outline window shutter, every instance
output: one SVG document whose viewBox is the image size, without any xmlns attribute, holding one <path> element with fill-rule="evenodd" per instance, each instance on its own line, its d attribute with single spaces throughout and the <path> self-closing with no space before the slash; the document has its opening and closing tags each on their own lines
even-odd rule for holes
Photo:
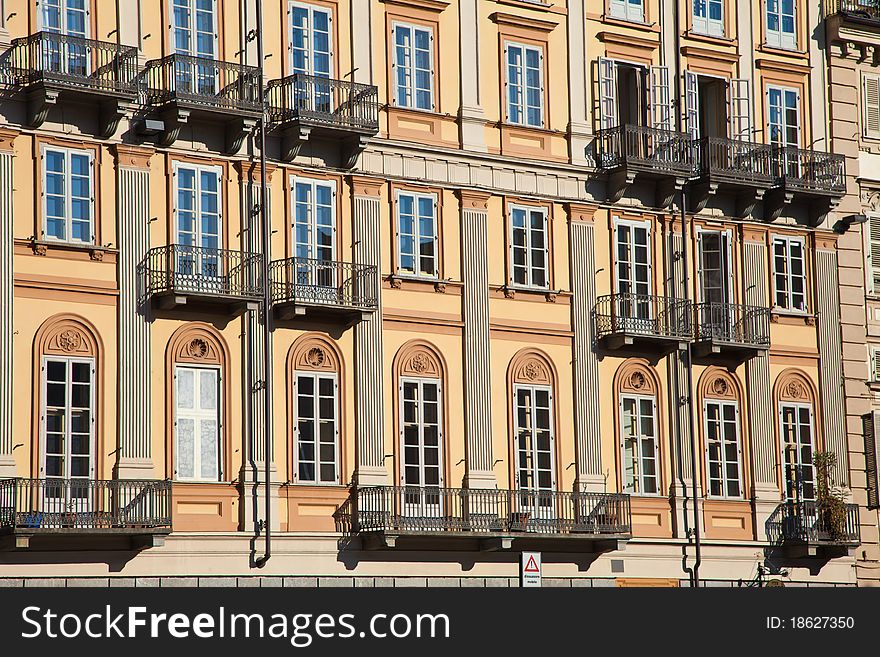
<svg viewBox="0 0 880 657">
<path fill-rule="evenodd" d="M 877 452 L 880 427 L 880 412 L 874 411 L 863 415 L 863 434 L 865 445 L 865 453 L 867 484 L 867 508 L 874 509 L 880 507 L 880 475 L 878 471 L 878 463 Z"/>
<path fill-rule="evenodd" d="M 870 281 L 872 293 L 880 293 L 880 215 L 869 215 L 869 255 L 871 276 Z"/>
<path fill-rule="evenodd" d="M 873 138 L 880 138 L 880 78 L 873 76 L 865 76 L 863 80 L 864 116 L 864 133 L 866 137 Z"/>
<path fill-rule="evenodd" d="M 699 117 L 698 75 L 690 71 L 685 71 L 684 75 L 685 87 L 685 119 L 687 132 L 694 140 L 700 137 Z"/>
<path fill-rule="evenodd" d="M 729 87 L 729 99 L 731 123 L 731 137 L 735 139 L 750 142 L 752 138 L 751 113 L 751 82 L 746 79 L 731 79 Z"/>
<path fill-rule="evenodd" d="M 657 129 L 666 130 L 672 130 L 672 109 L 670 97 L 669 70 L 667 66 L 650 66 L 650 93 L 652 126 Z"/>
<path fill-rule="evenodd" d="M 872 353 L 872 381 L 880 381 L 880 349 L 875 349 Z"/>
<path fill-rule="evenodd" d="M 609 129 L 617 126 L 618 122 L 617 99 L 617 72 L 616 61 L 601 56 L 598 61 L 599 77 L 600 123 L 600 129 Z"/>
</svg>

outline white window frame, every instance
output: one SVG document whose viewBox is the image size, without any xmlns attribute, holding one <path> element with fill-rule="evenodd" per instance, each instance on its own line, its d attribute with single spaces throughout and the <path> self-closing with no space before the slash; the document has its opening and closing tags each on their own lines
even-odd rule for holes
<svg viewBox="0 0 880 657">
<path fill-rule="evenodd" d="M 550 288 L 549 214 L 546 207 L 514 204 L 509 206 L 508 219 L 509 228 L 508 233 L 509 244 L 508 249 L 509 264 L 508 271 L 508 280 L 511 287 L 546 290 Z M 526 283 L 519 283 L 514 280 L 514 224 L 514 211 L 521 211 L 525 213 L 526 219 L 526 226 L 522 229 L 525 233 L 525 259 Z M 532 261 L 532 242 L 534 229 L 530 227 L 530 219 L 533 212 L 541 213 L 543 219 L 542 230 L 544 238 L 544 267 L 539 269 Z M 539 271 L 543 272 L 545 282 L 542 286 L 534 282 L 536 275 Z"/>
<path fill-rule="evenodd" d="M 653 395 L 643 395 L 627 393 L 621 393 L 619 397 L 618 409 L 619 417 L 619 444 L 621 464 L 621 490 L 635 496 L 656 497 L 663 495 L 663 479 L 659 437 L 658 408 L 657 397 Z M 652 405 L 653 437 L 656 484 L 657 488 L 656 492 L 645 492 L 645 484 L 642 463 L 643 459 L 641 441 L 648 437 L 641 435 L 641 427 L 637 427 L 636 442 L 636 448 L 634 452 L 634 458 L 637 465 L 635 474 L 638 490 L 628 490 L 630 486 L 626 479 L 626 451 L 625 442 L 628 437 L 623 434 L 624 402 L 627 400 L 633 400 L 641 418 L 641 401 L 650 401 Z"/>
<path fill-rule="evenodd" d="M 739 403 L 735 400 L 729 400 L 709 398 L 703 401 L 706 471 L 707 496 L 716 499 L 743 499 L 744 493 L 742 447 L 741 439 Z M 718 405 L 720 413 L 718 423 L 720 450 L 720 458 L 717 462 L 721 471 L 721 478 L 720 483 L 723 494 L 718 495 L 711 493 L 713 478 L 711 472 L 711 465 L 713 461 L 710 455 L 710 447 L 709 440 L 710 430 L 709 405 Z M 724 430 L 723 410 L 725 406 L 734 406 L 734 418 L 735 442 L 737 454 L 735 462 L 728 461 L 726 449 L 727 439 Z M 729 478 L 727 474 L 727 469 L 730 464 L 735 464 L 737 471 L 736 483 L 739 489 L 739 495 L 730 495 L 728 489 Z"/>
<path fill-rule="evenodd" d="M 645 0 L 639 0 L 633 2 L 630 0 L 609 0 L 608 5 L 608 13 L 609 17 L 632 22 L 645 23 Z"/>
<path fill-rule="evenodd" d="M 216 483 L 224 480 L 224 450 L 223 397 L 223 378 L 222 367 L 215 365 L 194 365 L 175 363 L 174 368 L 173 394 L 174 430 L 174 480 L 188 482 L 211 482 Z M 178 376 L 179 372 L 184 369 L 198 371 L 207 371 L 211 370 L 216 372 L 217 392 L 217 407 L 213 413 L 214 417 L 209 418 L 209 412 L 185 414 L 191 419 L 215 419 L 217 426 L 217 478 L 206 478 L 201 475 L 201 433 L 194 428 L 193 439 L 193 477 L 180 477 L 179 472 L 179 442 L 178 423 L 180 418 Z M 200 398 L 200 390 L 197 386 L 193 388 L 194 400 Z"/>
<path fill-rule="evenodd" d="M 40 393 L 40 474 L 46 477 L 47 436 L 48 388 L 48 361 L 64 362 L 67 369 L 65 385 L 65 407 L 64 455 L 65 463 L 63 479 L 79 479 L 87 481 L 95 478 L 96 466 L 96 390 L 97 384 L 95 358 L 69 357 L 54 355 L 43 355 L 41 360 Z M 71 396 L 73 384 L 72 377 L 72 364 L 86 364 L 90 367 L 89 432 L 89 475 L 85 477 L 72 477 L 70 465 L 72 457 L 71 450 L 72 416 Z"/>
<path fill-rule="evenodd" d="M 222 167 L 214 165 L 194 164 L 181 161 L 174 161 L 172 166 L 173 182 L 172 188 L 173 197 L 172 202 L 174 243 L 179 245 L 179 209 L 178 205 L 179 191 L 179 171 L 182 169 L 195 171 L 196 186 L 194 192 L 194 212 L 199 228 L 195 233 L 199 235 L 198 243 L 193 246 L 202 247 L 201 212 L 201 173 L 208 172 L 217 175 L 218 219 L 218 242 L 217 249 L 223 249 L 224 239 L 224 205 L 223 172 Z"/>
<path fill-rule="evenodd" d="M 43 217 L 41 230 L 43 239 L 49 241 L 70 244 L 94 245 L 96 241 L 95 165 L 93 151 L 89 150 L 60 147 L 43 144 L 41 148 L 41 163 L 42 207 Z M 73 217 L 71 213 L 72 209 L 71 182 L 71 159 L 73 155 L 88 157 L 89 177 L 89 226 L 90 240 L 76 240 L 72 238 Z M 48 234 L 48 217 L 47 156 L 49 152 L 64 154 L 64 191 L 65 213 L 64 219 L 65 225 L 65 239 L 60 239 Z"/>
<path fill-rule="evenodd" d="M 725 37 L 725 0 L 690 0 L 691 12 L 691 23 L 693 32 L 701 35 L 717 37 Z M 710 5 L 714 5 L 712 4 L 721 6 L 721 19 L 712 19 L 710 16 Z M 705 14 L 704 16 L 698 16 L 696 4 L 699 2 L 702 3 Z"/>
<path fill-rule="evenodd" d="M 434 57 L 434 34 L 433 27 L 411 23 L 392 21 L 391 40 L 392 54 L 391 61 L 392 97 L 395 106 L 418 111 L 434 112 L 436 108 L 435 76 L 436 72 Z M 417 107 L 416 73 L 415 62 L 415 31 L 427 32 L 429 36 L 430 98 L 430 107 Z M 412 36 L 407 55 L 410 65 L 406 67 L 408 71 L 408 81 L 407 90 L 412 102 L 408 104 L 404 104 L 399 96 L 399 87 L 397 77 L 399 65 L 397 59 L 397 47 L 396 35 L 399 28 L 410 29 Z"/>
<path fill-rule="evenodd" d="M 545 124 L 545 109 L 544 95 L 545 91 L 544 72 L 544 47 L 513 41 L 505 41 L 503 46 L 504 58 L 505 85 L 506 91 L 503 99 L 506 112 L 506 118 L 509 123 L 526 127 L 543 128 Z M 538 108 L 540 115 L 538 123 L 529 123 L 528 114 L 530 108 L 527 103 L 526 64 L 526 56 L 528 51 L 537 52 L 539 64 L 538 70 L 539 98 L 540 104 Z M 520 83 L 518 87 L 517 99 L 515 103 L 511 103 L 510 94 L 514 86 L 510 78 L 510 64 L 509 53 L 511 48 L 516 48 L 521 50 L 520 64 L 518 68 Z M 515 106 L 522 120 L 518 121 L 511 118 L 511 109 Z"/>
<path fill-rule="evenodd" d="M 316 241 L 317 229 L 316 209 L 317 205 L 317 187 L 328 187 L 331 191 L 331 213 L 332 241 L 330 246 L 331 254 L 329 261 L 336 260 L 338 227 L 337 206 L 337 188 L 336 181 L 332 180 L 315 179 L 294 175 L 290 177 L 291 187 L 291 224 L 293 251 L 293 256 L 300 257 L 297 252 L 300 244 L 296 234 L 297 220 L 296 212 L 297 208 L 296 190 L 297 184 L 306 184 L 310 186 L 311 192 L 309 207 L 308 230 L 309 235 L 308 248 L 308 258 L 317 259 L 318 246 Z"/>
<path fill-rule="evenodd" d="M 725 285 L 725 291 L 726 303 L 730 304 L 734 303 L 734 266 L 732 250 L 733 235 L 731 229 L 718 229 L 698 227 L 695 229 L 697 244 L 697 262 L 699 266 L 698 279 L 698 293 L 700 302 L 706 302 L 705 295 L 703 255 L 703 242 L 702 240 L 704 235 L 721 235 L 726 242 L 726 247 L 723 251 L 727 273 Z"/>
<path fill-rule="evenodd" d="M 217 0 L 212 0 L 212 7 L 211 11 L 212 17 L 213 41 L 211 57 L 204 53 L 200 53 L 196 50 L 197 46 L 197 32 L 195 28 L 196 22 L 194 14 L 196 13 L 195 4 L 196 0 L 183 0 L 188 6 L 190 14 L 191 25 L 188 29 L 190 34 L 189 41 L 189 49 L 184 51 L 177 51 L 175 33 L 178 28 L 175 22 L 175 2 L 179 0 L 168 0 L 169 6 L 169 19 L 170 27 L 169 40 L 170 48 L 174 53 L 194 57 L 199 57 L 217 60 L 219 56 L 218 43 L 219 42 Z"/>
<path fill-rule="evenodd" d="M 808 266 L 805 237 L 799 236 L 773 235 L 771 242 L 772 248 L 771 252 L 773 279 L 773 302 L 775 310 L 787 313 L 806 314 L 809 308 L 808 281 Z M 801 276 L 802 282 L 803 308 L 795 308 L 793 287 L 792 283 L 796 277 L 792 273 L 792 264 L 791 246 L 794 242 L 800 244 L 802 256 L 802 266 L 803 272 Z M 785 252 L 786 272 L 778 272 L 776 266 L 776 248 L 777 242 L 783 242 L 785 246 Z M 778 305 L 777 275 L 784 275 L 786 282 L 786 306 Z"/>
<path fill-rule="evenodd" d="M 554 409 L 554 396 L 553 387 L 549 385 L 538 385 L 515 383 L 512 388 L 514 447 L 514 457 L 515 461 L 514 472 L 517 491 L 527 491 L 539 494 L 553 492 L 557 489 L 555 428 L 556 420 Z M 549 409 L 550 465 L 551 484 L 550 488 L 537 488 L 538 461 L 537 456 L 539 452 L 536 443 L 534 421 L 535 408 L 534 404 L 535 396 L 538 391 L 547 393 Z M 532 434 L 531 447 L 531 456 L 532 470 L 530 474 L 536 485 L 530 488 L 524 488 L 523 483 L 520 479 L 520 460 L 519 455 L 524 449 L 520 442 L 518 419 L 519 410 L 518 405 L 518 393 L 521 389 L 529 391 L 532 402 L 531 412 L 533 425 L 531 429 Z M 546 516 L 547 510 L 542 510 L 542 517 Z"/>
<path fill-rule="evenodd" d="M 776 84 L 770 84 L 766 86 L 767 108 L 767 143 L 787 147 L 799 147 L 802 139 L 803 121 L 801 110 L 801 95 L 799 89 Z M 797 142 L 788 142 L 788 131 L 790 127 L 787 117 L 786 95 L 792 92 L 795 94 L 796 101 L 795 105 L 797 122 Z M 781 130 L 780 141 L 773 142 L 771 92 L 778 91 L 780 95 L 780 106 Z"/>
<path fill-rule="evenodd" d="M 308 75 L 316 76 L 314 65 L 314 57 L 315 53 L 314 44 L 314 14 L 319 13 L 326 14 L 328 19 L 328 40 L 329 56 L 327 77 L 332 78 L 334 71 L 334 58 L 335 54 L 333 50 L 334 40 L 333 12 L 331 8 L 302 2 L 298 2 L 291 0 L 288 5 L 288 61 L 291 73 L 295 72 L 293 56 L 294 52 L 293 42 L 294 26 L 294 9 L 304 9 L 308 11 L 307 38 L 307 70 L 301 72 Z"/>
<path fill-rule="evenodd" d="M 396 275 L 400 277 L 435 280 L 439 277 L 440 252 L 439 236 L 440 232 L 438 198 L 436 193 L 417 192 L 408 190 L 397 190 L 395 197 L 395 223 Z M 433 237 L 434 251 L 433 256 L 434 272 L 426 272 L 421 270 L 421 257 L 418 249 L 421 239 L 419 216 L 418 211 L 420 199 L 430 199 L 432 204 L 434 233 Z M 401 209 L 400 199 L 405 196 L 413 198 L 414 217 L 413 222 L 413 271 L 407 271 L 402 268 L 401 229 Z"/>
<path fill-rule="evenodd" d="M 293 469 L 294 481 L 299 484 L 322 486 L 328 486 L 339 485 L 341 476 L 340 449 L 339 387 L 338 376 L 337 372 L 326 372 L 310 370 L 296 370 L 294 374 L 295 387 L 294 392 L 294 444 L 293 448 L 294 460 Z M 314 381 L 313 396 L 313 409 L 314 415 L 312 419 L 315 424 L 314 445 L 314 458 L 311 462 L 315 469 L 315 479 L 309 480 L 300 478 L 299 465 L 300 467 L 299 448 L 300 439 L 299 432 L 300 419 L 299 414 L 299 387 L 300 377 L 309 377 Z M 318 391 L 319 379 L 328 379 L 333 381 L 334 447 L 334 478 L 329 481 L 321 479 L 321 466 L 328 464 L 320 459 L 320 424 L 319 410 L 321 397 Z"/>
<path fill-rule="evenodd" d="M 45 20 L 45 13 L 50 5 L 42 0 L 42 5 L 37 12 L 39 29 L 42 31 L 49 31 L 84 38 L 90 38 L 91 20 L 91 0 L 84 0 L 84 32 L 81 34 L 71 34 L 67 24 L 68 0 L 56 0 L 59 12 L 59 29 L 56 30 L 47 26 Z"/>
<path fill-rule="evenodd" d="M 782 468 L 781 477 L 783 499 L 788 500 L 788 493 L 787 464 L 784 422 L 784 409 L 787 407 L 796 409 L 796 413 L 799 417 L 799 411 L 805 408 L 809 410 L 811 459 L 809 463 L 801 464 L 801 468 L 809 468 L 811 475 L 811 480 L 814 490 L 814 496 L 810 498 L 803 497 L 800 501 L 815 499 L 815 490 L 817 485 L 815 467 L 812 460 L 817 450 L 815 417 L 812 403 L 803 403 L 784 401 L 779 401 L 779 417 L 778 421 L 781 455 L 780 463 Z M 801 462 L 800 445 L 800 428 L 798 428 L 797 443 L 797 463 Z"/>
<path fill-rule="evenodd" d="M 653 295 L 654 291 L 653 270 L 653 238 L 651 220 L 642 221 L 625 219 L 618 216 L 613 216 L 613 260 L 614 272 L 613 276 L 614 284 L 614 292 L 620 294 L 621 292 L 618 266 L 618 228 L 621 226 L 627 226 L 631 229 L 636 228 L 647 230 L 647 262 L 642 264 L 646 264 L 648 275 L 648 295 Z M 633 271 L 636 264 L 636 260 L 631 260 L 630 263 Z M 635 276 L 633 275 L 631 280 L 635 282 Z M 638 294 L 630 290 L 629 294 Z M 634 244 L 633 240 L 630 244 Z"/>
<path fill-rule="evenodd" d="M 793 12 L 793 32 L 787 32 L 782 29 L 783 22 L 782 5 L 785 0 L 764 0 L 764 6 L 762 9 L 766 41 L 767 46 L 790 50 L 797 50 L 798 46 L 798 0 L 791 0 Z M 768 18 L 773 15 L 777 18 L 779 26 L 779 30 L 771 30 Z M 771 14 L 771 3 L 776 3 L 777 10 Z"/>
</svg>

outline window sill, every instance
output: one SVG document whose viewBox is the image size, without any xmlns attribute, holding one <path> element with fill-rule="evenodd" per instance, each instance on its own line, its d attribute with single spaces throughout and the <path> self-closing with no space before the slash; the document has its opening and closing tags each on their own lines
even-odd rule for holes
<svg viewBox="0 0 880 657">
<path fill-rule="evenodd" d="M 874 392 L 880 392 L 880 380 L 876 380 L 870 381 L 870 380 L 865 383 L 869 389 Z"/>
<path fill-rule="evenodd" d="M 757 51 L 768 54 L 773 54 L 787 56 L 805 57 L 808 52 L 795 48 L 790 49 L 779 46 L 773 46 L 765 43 L 758 46 Z"/>
<path fill-rule="evenodd" d="M 794 325 L 801 325 L 814 326 L 816 322 L 816 315 L 811 313 L 790 310 L 778 308 L 771 308 L 770 319 L 771 323 Z"/>
<path fill-rule="evenodd" d="M 570 296 L 570 293 L 565 293 L 561 290 L 554 290 L 547 288 L 543 288 L 512 285 L 505 285 L 497 288 L 496 298 L 516 299 L 517 295 L 526 300 L 535 301 L 542 300 L 548 303 L 556 303 L 560 297 L 566 298 Z"/>
<path fill-rule="evenodd" d="M 114 248 L 85 243 L 29 239 L 31 240 L 15 240 L 19 244 L 25 246 L 38 256 L 71 257 L 82 260 L 86 254 L 90 260 L 100 262 L 105 261 L 105 256 L 110 255 L 109 261 L 115 261 L 118 250 Z"/>
<path fill-rule="evenodd" d="M 683 37 L 689 40 L 703 42 L 708 44 L 728 46 L 738 46 L 738 39 L 722 35 L 720 36 L 701 33 L 691 30 L 687 30 L 682 33 Z"/>
<path fill-rule="evenodd" d="M 607 24 L 633 28 L 646 28 L 653 32 L 660 33 L 660 26 L 655 22 L 649 23 L 642 20 L 631 20 L 613 16 L 606 14 L 602 14 L 602 22 Z"/>
<path fill-rule="evenodd" d="M 455 292 L 460 293 L 461 283 L 454 282 L 452 279 L 441 279 L 437 277 L 422 277 L 410 275 L 392 274 L 385 278 L 386 288 L 408 290 L 418 290 L 423 291 L 427 287 L 433 287 L 434 292 L 440 293 Z"/>
</svg>

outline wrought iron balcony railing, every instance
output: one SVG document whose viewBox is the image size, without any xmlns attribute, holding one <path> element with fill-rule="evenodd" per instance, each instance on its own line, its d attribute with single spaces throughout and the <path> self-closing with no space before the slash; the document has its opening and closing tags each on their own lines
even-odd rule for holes
<svg viewBox="0 0 880 657">
<path fill-rule="evenodd" d="M 137 83 L 138 69 L 136 48 L 52 32 L 44 31 L 13 40 L 9 55 L 12 84 L 25 87 L 41 82 L 48 82 L 60 87 L 113 94 L 133 96 L 137 93 Z"/>
<path fill-rule="evenodd" d="M 590 493 L 551 491 L 497 490 L 403 486 L 354 487 L 347 503 L 337 511 L 336 518 L 339 531 L 349 534 L 376 532 L 449 533 L 484 535 L 522 532 L 541 535 L 571 535 L 628 537 L 631 533 L 630 495 L 615 493 Z"/>
<path fill-rule="evenodd" d="M 735 182 L 772 185 L 777 178 L 772 146 L 727 138 L 705 137 L 699 140 L 699 170 L 701 175 L 722 178 Z"/>
<path fill-rule="evenodd" d="M 231 250 L 174 244 L 150 249 L 140 267 L 142 286 L 142 298 L 165 293 L 198 295 L 225 299 L 232 298 L 249 299 L 258 298 L 262 295 L 261 276 L 261 255 Z"/>
<path fill-rule="evenodd" d="M 880 23 L 880 0 L 825 0 L 824 5 L 824 15 L 827 17 L 839 14 L 849 18 L 853 18 Z"/>
<path fill-rule="evenodd" d="M 695 172 L 696 149 L 689 135 L 674 131 L 628 124 L 598 131 L 596 140 L 597 156 L 597 164 L 599 168 L 607 170 L 630 166 L 660 175 L 670 175 L 689 176 Z"/>
<path fill-rule="evenodd" d="M 313 125 L 322 125 L 342 129 L 356 130 L 373 133 L 378 132 L 378 90 L 376 86 L 297 73 L 268 83 L 266 96 L 270 123 L 280 124 L 295 120 L 301 120 Z"/>
<path fill-rule="evenodd" d="M 786 190 L 833 195 L 842 195 L 846 192 L 845 171 L 845 159 L 843 155 L 789 146 L 784 147 L 778 146 L 774 149 L 774 157 L 777 173 Z"/>
<path fill-rule="evenodd" d="M 258 68 L 239 64 L 180 54 L 173 54 L 163 58 L 147 62 L 145 70 L 147 101 L 154 106 L 160 106 L 172 101 L 177 101 L 199 108 L 216 111 L 259 113 L 261 109 L 259 98 L 261 80 Z"/>
<path fill-rule="evenodd" d="M 695 305 L 696 340 L 708 340 L 716 342 L 759 347 L 770 347 L 770 310 L 764 307 L 726 303 L 703 302 Z"/>
<path fill-rule="evenodd" d="M 375 266 L 325 260 L 294 257 L 270 262 L 270 283 L 271 299 L 274 304 L 291 303 L 314 304 L 324 304 L 366 310 L 374 310 L 378 304 L 378 285 L 377 270 Z"/>
<path fill-rule="evenodd" d="M 768 539 L 774 545 L 855 546 L 860 543 L 860 534 L 858 506 L 854 504 L 846 504 L 844 513 L 837 518 L 827 509 L 823 509 L 818 501 L 803 501 L 799 502 L 785 502 L 777 507 L 766 523 Z"/>
<path fill-rule="evenodd" d="M 167 480 L 115 480 L 14 478 L 0 480 L 0 531 L 19 531 L 30 532 L 49 531 L 90 532 L 104 530 L 171 530 L 171 482 Z"/>
<path fill-rule="evenodd" d="M 618 334 L 638 335 L 649 337 L 689 340 L 693 338 L 692 305 L 690 301 L 672 297 L 627 293 L 616 293 L 598 298 L 594 313 L 597 338 Z"/>
</svg>

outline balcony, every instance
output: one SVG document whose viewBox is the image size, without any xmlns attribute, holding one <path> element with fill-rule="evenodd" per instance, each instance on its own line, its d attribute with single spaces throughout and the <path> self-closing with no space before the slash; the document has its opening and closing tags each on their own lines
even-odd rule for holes
<svg viewBox="0 0 880 657">
<path fill-rule="evenodd" d="M 719 191 L 735 194 L 737 198 L 736 209 L 737 216 L 744 217 L 750 214 L 761 194 L 776 185 L 778 177 L 775 166 L 773 146 L 733 139 L 713 137 L 704 137 L 698 141 L 699 165 L 698 169 L 700 178 L 693 187 L 693 201 L 691 205 L 697 212 L 704 208 L 710 195 Z"/>
<path fill-rule="evenodd" d="M 656 193 L 655 206 L 666 207 L 671 203 L 674 191 L 682 186 L 686 179 L 694 175 L 696 167 L 696 150 L 689 135 L 673 131 L 628 124 L 598 131 L 596 138 L 596 158 L 598 168 L 604 172 L 607 178 L 607 200 L 615 202 L 621 199 L 627 187 L 633 183 L 637 175 L 654 181 Z"/>
<path fill-rule="evenodd" d="M 152 111 L 164 124 L 159 140 L 160 145 L 169 146 L 178 138 L 181 127 L 194 117 L 224 124 L 226 132 L 226 153 L 234 154 L 239 151 L 246 135 L 256 124 L 262 113 L 260 102 L 261 75 L 258 68 L 239 64 L 179 54 L 172 54 L 161 59 L 148 61 L 145 68 L 146 100 Z"/>
<path fill-rule="evenodd" d="M 24 91 L 27 101 L 27 122 L 34 129 L 42 125 L 61 94 L 68 98 L 98 106 L 99 135 L 106 138 L 113 135 L 127 106 L 134 103 L 137 93 L 138 62 L 136 48 L 52 32 L 40 32 L 13 40 L 7 58 L 9 84 L 12 89 Z"/>
<path fill-rule="evenodd" d="M 261 255 L 231 250 L 174 244 L 151 249 L 139 267 L 139 278 L 141 282 L 141 297 L 143 301 L 150 300 L 159 310 L 170 310 L 181 307 L 195 311 L 205 311 L 234 316 L 249 310 L 256 310 L 262 297 Z"/>
<path fill-rule="evenodd" d="M 770 343 L 770 309 L 762 307 L 738 304 L 705 302 L 695 305 L 696 335 L 694 349 L 695 356 L 724 360 L 730 362 L 741 362 L 769 349 Z"/>
<path fill-rule="evenodd" d="M 379 129 L 378 108 L 378 89 L 374 86 L 297 73 L 268 83 L 267 100 L 270 125 L 279 131 L 282 139 L 282 159 L 289 161 L 293 160 L 307 141 L 313 137 L 324 138 L 338 142 L 344 169 L 353 167 L 359 154 L 364 150 L 370 138 L 377 134 Z"/>
<path fill-rule="evenodd" d="M 686 300 L 668 297 L 627 293 L 619 293 L 599 297 L 594 311 L 595 333 L 598 342 L 605 350 L 646 353 L 654 355 L 662 355 L 683 347 L 693 339 L 692 304 Z"/>
<path fill-rule="evenodd" d="M 824 14 L 826 19 L 837 18 L 842 22 L 865 27 L 880 27 L 880 2 L 876 0 L 824 0 Z"/>
<path fill-rule="evenodd" d="M 124 549 L 137 549 L 161 545 L 171 529 L 171 481 L 135 480 L 43 479 L 15 478 L 0 480 L 0 537 L 6 546 L 19 549 L 53 547 L 70 549 L 72 538 L 84 546 Z"/>
<path fill-rule="evenodd" d="M 845 516 L 836 522 L 832 520 L 826 510 L 821 509 L 817 501 L 803 501 L 801 502 L 785 502 L 777 507 L 766 523 L 767 535 L 771 545 L 782 548 L 786 555 L 792 557 L 817 556 L 836 556 L 847 553 L 860 545 L 860 532 L 858 506 L 854 504 L 845 504 Z"/>
<path fill-rule="evenodd" d="M 270 289 L 273 308 L 280 319 L 286 320 L 301 317 L 350 325 L 360 320 L 378 309 L 378 285 L 377 270 L 375 266 L 325 260 L 294 257 L 282 260 L 274 261 L 270 264 Z"/>
<path fill-rule="evenodd" d="M 366 549 L 427 546 L 489 550 L 508 549 L 531 545 L 564 544 L 565 549 L 598 552 L 622 548 L 621 544 L 631 538 L 630 498 L 627 494 L 471 489 L 404 486 L 376 486 L 352 489 L 351 496 L 335 515 L 339 531 L 351 537 L 361 537 Z"/>
</svg>

